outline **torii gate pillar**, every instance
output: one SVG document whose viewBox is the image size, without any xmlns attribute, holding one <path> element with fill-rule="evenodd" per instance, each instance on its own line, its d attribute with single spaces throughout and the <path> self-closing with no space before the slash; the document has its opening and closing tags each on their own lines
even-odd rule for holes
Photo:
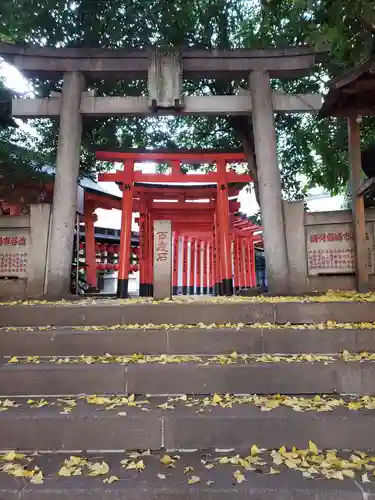
<svg viewBox="0 0 375 500">
<path fill-rule="evenodd" d="M 252 116 L 254 134 L 255 150 L 258 167 L 259 189 L 262 219 L 265 256 L 267 269 L 268 289 L 271 294 L 280 295 L 288 293 L 289 285 L 288 281 L 289 274 L 281 189 L 281 179 L 277 156 L 277 149 L 271 86 L 269 73 L 265 71 L 252 71 L 249 80 L 253 107 Z"/>
<path fill-rule="evenodd" d="M 78 72 L 65 72 L 61 101 L 60 120 L 54 189 L 51 236 L 50 241 L 47 294 L 58 297 L 66 295 L 69 291 L 71 279 L 71 267 L 77 197 L 77 179 L 79 175 L 79 171 L 82 125 L 82 116 L 80 112 L 81 95 L 84 88 L 84 76 Z"/>
</svg>

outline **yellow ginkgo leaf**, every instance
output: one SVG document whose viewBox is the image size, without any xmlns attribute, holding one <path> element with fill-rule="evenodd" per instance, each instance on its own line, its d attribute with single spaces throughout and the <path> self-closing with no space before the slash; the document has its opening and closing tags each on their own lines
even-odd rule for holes
<svg viewBox="0 0 375 500">
<path fill-rule="evenodd" d="M 111 476 L 107 478 L 105 478 L 103 479 L 103 483 L 110 484 L 112 484 L 114 482 L 119 480 L 120 479 L 116 476 Z"/>
<path fill-rule="evenodd" d="M 137 462 L 136 465 L 136 470 L 143 470 L 145 469 L 145 465 L 143 461 L 144 460 L 141 460 Z"/>
<path fill-rule="evenodd" d="M 310 452 L 314 454 L 314 455 L 318 455 L 319 452 L 317 447 L 315 443 L 310 440 L 309 443 L 309 448 Z"/>
<path fill-rule="evenodd" d="M 83 465 L 87 463 L 87 460 L 81 457 L 77 456 L 70 456 L 68 460 L 67 458 L 65 461 L 65 465 L 69 467 L 74 466 Z"/>
<path fill-rule="evenodd" d="M 194 476 L 194 475 L 190 477 L 188 481 L 188 484 L 195 484 L 199 482 L 200 481 L 200 477 L 198 476 Z"/>
<path fill-rule="evenodd" d="M 362 483 L 367 483 L 371 482 L 369 478 L 368 479 L 368 475 L 369 474 L 366 473 L 362 474 L 361 479 Z"/>
<path fill-rule="evenodd" d="M 276 469 L 275 469 L 272 467 L 270 467 L 270 471 L 267 473 L 270 475 L 280 474 L 280 471 Z"/>
<path fill-rule="evenodd" d="M 39 471 L 38 473 L 31 478 L 30 482 L 34 484 L 43 484 L 43 475 L 42 471 Z"/>
<path fill-rule="evenodd" d="M 242 471 L 236 470 L 233 474 L 236 479 L 238 483 L 243 483 L 241 482 L 245 481 L 245 476 L 240 472 Z"/>
<path fill-rule="evenodd" d="M 186 473 L 193 471 L 193 467 L 189 466 L 185 467 L 183 470 L 184 474 L 188 474 Z"/>
<path fill-rule="evenodd" d="M 96 462 L 91 465 L 90 464 L 89 470 L 90 468 L 89 476 L 95 476 L 107 474 L 109 471 L 109 467 L 107 463 L 103 461 L 101 462 Z"/>
<path fill-rule="evenodd" d="M 355 477 L 355 472 L 353 470 L 349 469 L 344 469 L 343 468 L 342 473 L 345 477 L 348 477 L 354 479 Z"/>
<path fill-rule="evenodd" d="M 307 471 L 305 471 L 302 473 L 303 477 L 311 479 L 313 479 L 313 478 L 312 474 Z"/>
<path fill-rule="evenodd" d="M 280 455 L 282 455 L 286 452 L 286 448 L 287 447 L 283 446 L 282 447 L 281 446 L 279 450 L 278 450 Z"/>
<path fill-rule="evenodd" d="M 58 471 L 58 475 L 64 477 L 70 477 L 72 474 L 72 469 L 69 468 L 65 466 L 64 466 Z"/>
<path fill-rule="evenodd" d="M 34 472 L 33 470 L 27 470 L 20 466 L 16 466 L 12 471 L 10 471 L 11 474 L 16 477 L 33 477 L 35 473 Z"/>
<path fill-rule="evenodd" d="M 168 466 L 174 463 L 174 460 L 168 455 L 164 455 L 160 460 L 161 463 Z"/>
<path fill-rule="evenodd" d="M 216 403 L 216 404 L 221 402 L 222 400 L 222 399 L 216 392 L 213 397 L 213 402 Z"/>
<path fill-rule="evenodd" d="M 10 451 L 4 455 L 0 456 L 1 460 L 8 461 L 13 461 L 15 460 L 22 459 L 26 456 L 23 454 L 17 453 L 14 451 Z"/>
<path fill-rule="evenodd" d="M 329 477 L 334 479 L 343 480 L 344 478 L 343 472 L 342 471 L 338 471 L 336 472 L 335 472 L 331 475 Z"/>
<path fill-rule="evenodd" d="M 260 449 L 254 444 L 251 448 L 251 456 L 255 456 L 259 454 L 260 453 Z"/>
<path fill-rule="evenodd" d="M 18 359 L 15 355 L 14 357 L 11 357 L 8 361 L 8 363 L 18 363 Z"/>
</svg>

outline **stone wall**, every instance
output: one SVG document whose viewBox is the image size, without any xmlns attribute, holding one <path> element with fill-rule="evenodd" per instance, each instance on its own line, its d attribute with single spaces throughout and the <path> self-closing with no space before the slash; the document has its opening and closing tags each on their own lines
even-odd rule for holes
<svg viewBox="0 0 375 500">
<path fill-rule="evenodd" d="M 288 257 L 290 292 L 299 294 L 316 291 L 323 292 L 332 289 L 350 290 L 355 288 L 354 261 L 354 243 L 352 237 L 352 217 L 351 212 L 346 210 L 338 211 L 309 213 L 304 211 L 304 202 L 284 202 L 284 215 Z M 375 290 L 375 209 L 367 209 L 366 214 L 366 229 L 368 245 L 368 263 L 370 287 Z"/>
<path fill-rule="evenodd" d="M 44 204 L 30 205 L 30 214 L 19 216 L 0 216 L 0 300 L 23 298 L 37 298 L 43 296 L 45 285 L 48 239 L 50 224 L 50 205 Z"/>
</svg>

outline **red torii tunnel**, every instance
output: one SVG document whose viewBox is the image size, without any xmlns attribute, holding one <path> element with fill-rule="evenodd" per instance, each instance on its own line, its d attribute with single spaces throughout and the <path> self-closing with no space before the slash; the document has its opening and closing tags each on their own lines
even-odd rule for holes
<svg viewBox="0 0 375 500">
<path fill-rule="evenodd" d="M 123 163 L 124 168 L 113 173 L 99 174 L 98 180 L 118 183 L 123 191 L 118 283 L 117 296 L 124 298 L 128 296 L 128 280 L 130 256 L 132 213 L 139 212 L 139 240 L 140 296 L 153 296 L 153 223 L 157 220 L 171 220 L 173 234 L 172 251 L 172 293 L 176 293 L 178 286 L 178 265 L 182 258 L 182 293 L 194 293 L 208 292 L 223 295 L 232 295 L 234 290 L 242 286 L 255 286 L 255 266 L 254 243 L 261 240 L 258 226 L 235 216 L 239 209 L 239 203 L 229 198 L 237 196 L 241 188 L 252 180 L 248 174 L 238 174 L 227 165 L 246 162 L 243 152 L 193 151 L 145 151 L 133 150 L 129 152 L 113 152 L 99 151 L 95 154 L 98 160 Z M 150 162 L 169 165 L 170 174 L 156 173 L 148 174 L 134 169 L 135 163 Z M 211 168 L 207 173 L 183 173 L 182 164 L 210 164 Z"/>
</svg>

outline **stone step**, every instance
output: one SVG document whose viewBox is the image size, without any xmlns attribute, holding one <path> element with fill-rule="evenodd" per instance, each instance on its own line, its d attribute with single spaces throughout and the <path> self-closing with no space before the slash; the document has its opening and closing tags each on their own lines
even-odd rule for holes
<svg viewBox="0 0 375 500">
<path fill-rule="evenodd" d="M 203 328 L 157 329 L 145 330 L 141 329 L 85 330 L 58 327 L 47 330 L 0 330 L 1 354 L 5 356 L 71 356 L 83 354 L 88 355 L 103 355 L 108 352 L 125 355 L 140 352 L 146 354 L 227 354 L 234 351 L 242 353 L 333 353 L 345 350 L 352 352 L 375 352 L 375 329 L 324 329 L 258 328 L 217 328 L 207 329 Z"/>
<path fill-rule="evenodd" d="M 260 362 L 246 363 L 238 360 L 230 364 L 191 362 L 176 364 L 149 363 L 124 365 L 120 363 L 100 364 L 60 364 L 45 362 L 38 364 L 9 364 L 3 361 L 0 365 L 0 395 L 66 395 L 86 393 L 93 394 L 135 393 L 140 394 L 197 394 L 224 393 L 245 394 L 249 393 L 268 394 L 278 393 L 295 394 L 339 393 L 344 394 L 375 394 L 375 363 L 367 361 L 363 362 L 345 362 L 340 360 L 331 362 L 278 362 L 272 363 Z"/>
<path fill-rule="evenodd" d="M 186 401 L 171 401 L 164 398 L 146 398 L 141 396 L 136 398 L 136 408 L 126 404 L 107 410 L 108 405 L 89 403 L 82 399 L 72 398 L 68 400 L 47 398 L 27 404 L 26 400 L 18 399 L 12 400 L 14 405 L 18 405 L 0 413 L 0 450 L 37 450 L 41 451 L 110 450 L 117 451 L 147 449 L 185 450 L 213 448 L 247 450 L 255 443 L 262 448 L 278 448 L 282 446 L 303 448 L 310 439 L 325 449 L 375 449 L 375 410 L 350 410 L 347 406 L 333 407 L 332 411 L 320 412 L 312 411 L 298 412 L 284 406 L 265 413 L 252 403 L 232 403 L 232 407 L 206 406 L 207 399 L 201 398 L 195 406 L 190 406 L 192 397 Z M 88 400 L 97 402 L 100 398 L 93 396 Z M 119 401 L 119 397 L 112 397 L 111 401 Z M 249 396 L 238 398 L 244 402 Z"/>
<path fill-rule="evenodd" d="M 71 466 L 67 469 L 71 471 L 80 469 L 81 475 L 61 478 L 58 474 L 64 464 L 64 459 L 70 460 L 69 455 L 50 455 L 34 456 L 30 465 L 26 466 L 27 470 L 38 467 L 37 473 L 42 471 L 43 477 L 42 484 L 31 484 L 31 478 L 16 477 L 1 471 L 0 480 L 0 499 L 5 500 L 21 499 L 26 500 L 87 500 L 118 500 L 123 499 L 132 500 L 189 499 L 193 498 L 226 500 L 230 497 L 236 499 L 277 500 L 326 500 L 330 499 L 351 500 L 373 500 L 375 496 L 375 484 L 370 482 L 361 483 L 361 476 L 366 469 L 356 470 L 354 479 L 333 480 L 317 474 L 317 479 L 308 479 L 303 476 L 301 471 L 291 470 L 285 465 L 276 466 L 270 457 L 262 453 L 261 458 L 267 464 L 252 467 L 253 470 L 246 470 L 241 465 L 228 463 L 223 465 L 218 465 L 218 459 L 225 457 L 239 461 L 234 453 L 218 454 L 207 449 L 207 453 L 179 453 L 178 458 L 174 459 L 174 468 L 168 467 L 160 462 L 163 456 L 163 452 L 133 459 L 127 455 L 114 453 L 86 454 L 77 457 L 88 460 L 88 465 Z M 98 462 L 102 468 L 108 466 L 109 471 L 105 474 L 94 477 L 88 476 L 91 467 Z M 124 459 L 128 460 L 128 464 L 140 464 L 144 466 L 143 470 L 127 469 L 119 463 Z M 6 463 L 24 466 L 26 459 Z M 270 475 L 271 467 L 281 473 Z M 110 478 L 115 478 L 111 484 L 103 483 Z"/>
<path fill-rule="evenodd" d="M 375 322 L 375 308 L 373 302 L 326 302 L 314 303 L 291 301 L 273 303 L 265 302 L 256 302 L 252 299 L 245 298 L 222 303 L 206 302 L 200 300 L 184 303 L 144 303 L 124 302 L 113 300 L 87 300 L 83 302 L 58 302 L 54 304 L 18 305 L 1 304 L 0 326 L 21 327 L 46 325 L 57 326 L 74 326 L 128 324 L 196 324 L 201 323 L 208 324 L 215 323 L 219 324 L 230 323 L 273 323 L 284 324 L 289 322 L 295 324 L 324 322 L 329 320 L 345 323 Z"/>
</svg>

